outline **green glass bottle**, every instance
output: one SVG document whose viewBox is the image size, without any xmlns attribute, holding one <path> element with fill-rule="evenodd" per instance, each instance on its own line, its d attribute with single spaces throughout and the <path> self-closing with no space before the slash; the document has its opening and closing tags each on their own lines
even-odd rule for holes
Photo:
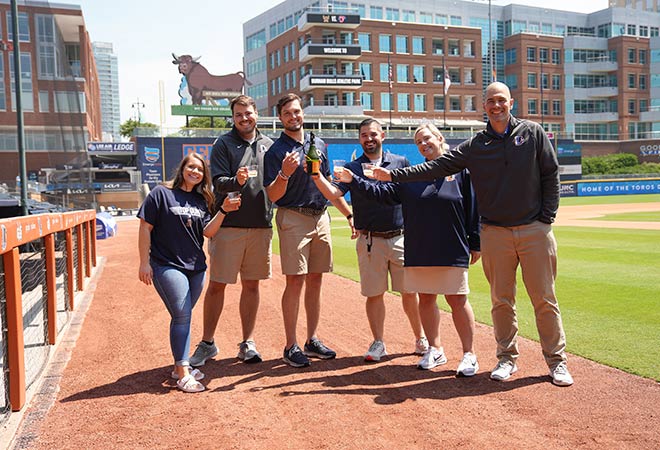
<svg viewBox="0 0 660 450">
<path fill-rule="evenodd" d="M 317 148 L 315 144 L 315 136 L 313 132 L 310 132 L 310 144 L 307 152 L 305 157 L 307 166 L 307 173 L 310 175 L 317 175 L 320 173 L 321 157 L 320 153 Z"/>
</svg>

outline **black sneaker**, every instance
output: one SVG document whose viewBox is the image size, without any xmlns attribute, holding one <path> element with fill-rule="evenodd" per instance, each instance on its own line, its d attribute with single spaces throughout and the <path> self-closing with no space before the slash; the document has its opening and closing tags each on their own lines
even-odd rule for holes
<svg viewBox="0 0 660 450">
<path fill-rule="evenodd" d="M 305 355 L 297 344 L 293 344 L 289 349 L 284 348 L 283 359 L 284 361 L 291 366 L 297 368 L 310 366 L 311 364 L 310 360 Z"/>
<path fill-rule="evenodd" d="M 304 354 L 308 356 L 323 359 L 332 359 L 336 357 L 336 352 L 326 346 L 317 338 L 314 338 L 308 342 L 304 346 Z"/>
</svg>

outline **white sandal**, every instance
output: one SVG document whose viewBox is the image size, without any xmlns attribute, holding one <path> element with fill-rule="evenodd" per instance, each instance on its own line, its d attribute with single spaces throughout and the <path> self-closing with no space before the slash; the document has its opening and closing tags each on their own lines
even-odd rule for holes
<svg viewBox="0 0 660 450">
<path fill-rule="evenodd" d="M 181 379 L 177 381 L 177 387 L 182 391 L 190 393 L 201 392 L 205 390 L 205 387 L 200 382 L 196 380 L 192 374 L 190 374 Z"/>
<path fill-rule="evenodd" d="M 204 379 L 205 375 L 204 373 L 197 369 L 190 370 L 190 374 L 193 375 L 194 379 L 198 381 Z M 179 380 L 179 376 L 175 369 L 173 370 L 171 374 L 171 378 L 175 380 Z"/>
</svg>

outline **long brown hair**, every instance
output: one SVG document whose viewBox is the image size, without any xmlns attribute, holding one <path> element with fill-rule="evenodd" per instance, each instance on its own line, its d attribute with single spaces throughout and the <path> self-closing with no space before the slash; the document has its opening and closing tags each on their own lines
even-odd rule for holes
<svg viewBox="0 0 660 450">
<path fill-rule="evenodd" d="M 167 181 L 163 182 L 164 186 L 170 189 L 180 188 L 184 183 L 183 172 L 186 166 L 191 159 L 195 159 L 201 162 L 203 169 L 203 180 L 195 186 L 193 190 L 202 195 L 207 205 L 208 210 L 213 214 L 214 210 L 214 195 L 212 191 L 211 177 L 208 165 L 203 156 L 197 153 L 189 153 L 179 163 L 175 170 L 174 177 Z"/>
</svg>

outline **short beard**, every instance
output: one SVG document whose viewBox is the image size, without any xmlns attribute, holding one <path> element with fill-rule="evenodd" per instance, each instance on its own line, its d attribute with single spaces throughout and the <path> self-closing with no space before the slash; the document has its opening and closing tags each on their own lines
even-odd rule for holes
<svg viewBox="0 0 660 450">
<path fill-rule="evenodd" d="M 375 146 L 371 149 L 365 148 L 363 145 L 363 151 L 366 155 L 367 154 L 371 155 L 380 153 L 382 148 L 382 144 L 380 144 Z"/>
<path fill-rule="evenodd" d="M 301 122 L 299 125 L 291 126 L 284 125 L 284 129 L 288 131 L 295 132 L 299 131 L 303 128 L 303 124 Z"/>
</svg>

